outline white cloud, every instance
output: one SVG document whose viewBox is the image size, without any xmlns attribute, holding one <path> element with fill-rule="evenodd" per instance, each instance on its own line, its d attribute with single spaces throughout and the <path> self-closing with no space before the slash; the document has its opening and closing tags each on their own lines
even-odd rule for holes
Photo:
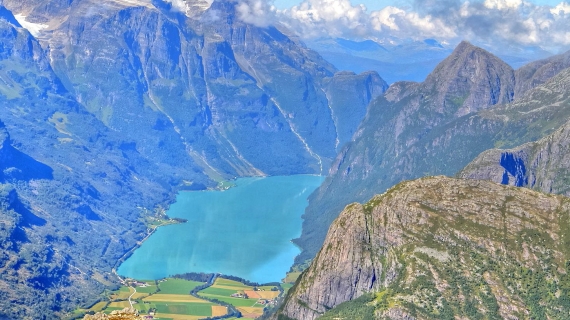
<svg viewBox="0 0 570 320">
<path fill-rule="evenodd" d="M 165 0 L 165 2 L 173 4 L 172 5 L 172 9 L 179 12 L 185 13 L 188 8 L 186 2 L 183 0 Z"/>
<path fill-rule="evenodd" d="M 441 20 L 428 15 L 422 16 L 416 12 L 405 10 L 393 7 L 387 7 L 379 11 L 372 12 L 370 15 L 372 29 L 379 32 L 383 31 L 389 33 L 393 36 L 409 37 L 412 34 L 419 38 L 431 38 L 435 37 L 446 38 L 452 38 L 456 36 L 455 31 Z"/>
<path fill-rule="evenodd" d="M 275 21 L 275 14 L 276 10 L 275 7 L 265 0 L 242 0 L 237 2 L 236 8 L 239 18 L 243 21 L 255 25 L 259 27 L 266 27 Z"/>
<path fill-rule="evenodd" d="M 352 5 L 350 0 L 304 0 L 301 4 L 279 12 L 279 20 L 290 27 L 304 37 L 317 37 L 323 34 L 334 36 L 344 36 L 348 33 L 354 35 L 365 35 L 370 23 L 368 14 L 366 12 L 366 7 L 362 5 Z"/>
<path fill-rule="evenodd" d="M 554 15 L 560 16 L 561 15 L 570 14 L 570 4 L 566 2 L 562 2 L 550 10 L 550 12 Z"/>
<path fill-rule="evenodd" d="M 363 5 L 352 5 L 350 0 L 304 0 L 302 3 L 289 9 L 276 12 L 278 20 L 304 38 L 333 37 L 380 39 L 395 37 L 419 40 L 434 38 L 443 43 L 455 43 L 460 40 L 469 40 L 474 42 L 495 43 L 497 47 L 504 45 L 527 46 L 538 46 L 553 50 L 570 45 L 570 4 L 563 2 L 554 7 L 537 5 L 525 0 L 473 0 L 469 1 L 451 0 L 415 0 L 411 6 L 400 8 L 390 6 L 381 10 L 369 12 Z"/>
<path fill-rule="evenodd" d="M 485 7 L 492 9 L 504 10 L 507 9 L 515 9 L 521 7 L 525 2 L 521 0 L 485 0 L 484 3 Z"/>
</svg>

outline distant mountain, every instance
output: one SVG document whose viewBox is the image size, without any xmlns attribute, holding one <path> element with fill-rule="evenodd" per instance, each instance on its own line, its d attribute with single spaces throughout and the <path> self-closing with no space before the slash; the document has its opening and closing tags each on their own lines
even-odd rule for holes
<svg viewBox="0 0 570 320">
<path fill-rule="evenodd" d="M 451 56 L 446 59 L 421 83 L 400 82 L 392 85 L 386 93 L 371 104 L 367 115 L 354 137 L 354 141 L 348 144 L 338 156 L 322 186 L 311 195 L 304 217 L 303 234 L 296 241 L 305 251 L 297 260 L 297 264 L 313 257 L 324 240 L 326 229 L 345 205 L 355 201 L 365 201 L 375 193 L 379 193 L 402 181 L 429 175 L 454 175 L 482 152 L 491 148 L 509 148 L 545 137 L 566 123 L 570 118 L 570 106 L 566 92 L 570 80 L 567 68 L 543 84 L 519 96 L 515 95 L 517 81 L 514 70 L 490 53 L 466 43 L 461 43 Z"/>
<path fill-rule="evenodd" d="M 557 55 L 530 63 L 516 70 L 516 77 L 517 81 L 515 89 L 515 95 L 519 97 L 523 95 L 529 90 L 544 83 L 565 69 L 570 67 L 570 51 L 565 53 Z"/>
<path fill-rule="evenodd" d="M 399 81 L 407 81 L 422 82 L 435 67 L 452 52 L 452 48 L 447 44 L 443 44 L 433 39 L 426 39 L 422 41 L 416 41 L 404 39 L 390 38 L 376 42 L 371 40 L 357 41 L 339 38 L 322 38 L 314 40 L 308 40 L 307 45 L 316 51 L 340 70 L 344 70 L 356 72 L 371 70 L 378 71 L 389 84 Z M 520 67 L 533 61 L 547 57 L 553 54 L 540 49 L 532 47 L 524 48 L 505 48 L 501 52 L 497 52 L 498 56 L 514 68 Z"/>
<path fill-rule="evenodd" d="M 316 258 L 289 292 L 278 319 L 310 320 L 315 319 L 389 319 L 396 320 L 433 319 L 565 319 L 570 311 L 569 289 L 570 281 L 569 251 L 570 221 L 570 199 L 484 181 L 454 179 L 443 177 L 432 177 L 401 183 L 363 204 L 354 203 L 346 207 L 330 228 L 323 246 Z"/>
<path fill-rule="evenodd" d="M 339 38 L 334 39 L 324 38 L 306 42 L 308 47 L 316 51 L 340 70 L 353 71 L 358 73 L 371 70 L 378 71 L 389 84 L 398 81 L 423 81 L 430 71 L 452 51 L 444 47 L 436 41 L 431 39 L 423 41 L 412 41 L 394 45 L 389 42 L 381 44 L 371 40 L 357 41 Z"/>
<path fill-rule="evenodd" d="M 330 106 L 336 101 L 329 101 L 323 90 L 325 79 L 332 77 L 337 70 L 314 52 L 288 37 L 275 27 L 259 28 L 242 22 L 235 15 L 235 3 L 228 1 L 216 1 L 202 13 L 205 4 L 187 1 L 188 9 L 184 12 L 173 10 L 169 4 L 160 2 L 107 1 L 109 5 L 101 6 L 89 0 L 74 1 L 61 11 L 56 4 L 46 6 L 41 2 L 26 2 L 7 0 L 6 5 L 28 22 L 41 23 L 47 27 L 41 30 L 38 37 L 50 52 L 53 66 L 67 88 L 88 110 L 109 127 L 136 143 L 136 149 L 154 158 L 158 162 L 177 163 L 190 156 L 214 180 L 247 175 L 271 175 L 305 173 L 318 173 L 327 168 L 337 152 L 337 126 L 344 126 L 343 119 L 333 120 Z M 354 106 L 363 115 L 369 100 Z M 193 8 L 198 8 L 201 13 L 196 15 Z"/>
</svg>

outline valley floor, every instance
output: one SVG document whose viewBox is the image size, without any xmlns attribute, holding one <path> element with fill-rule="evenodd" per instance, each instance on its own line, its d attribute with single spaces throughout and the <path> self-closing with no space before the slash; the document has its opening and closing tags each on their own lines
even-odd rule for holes
<svg viewBox="0 0 570 320">
<path fill-rule="evenodd" d="M 283 297 L 294 281 L 297 275 L 288 276 L 280 286 L 265 286 L 253 287 L 240 282 L 215 276 L 210 286 L 206 283 L 175 278 L 147 281 L 143 280 L 125 279 L 124 284 L 120 289 L 110 292 L 105 300 L 98 303 L 87 309 L 77 309 L 75 312 L 77 319 L 86 314 L 101 312 L 108 314 L 115 310 L 121 310 L 133 306 L 141 315 L 145 315 L 152 319 L 193 320 L 217 317 L 228 315 L 228 319 L 238 319 L 229 317 L 231 313 L 231 308 L 240 312 L 243 320 L 255 319 L 263 315 L 265 309 L 276 305 L 278 299 Z M 196 291 L 197 287 L 203 287 Z M 196 294 L 190 294 L 194 290 Z"/>
</svg>

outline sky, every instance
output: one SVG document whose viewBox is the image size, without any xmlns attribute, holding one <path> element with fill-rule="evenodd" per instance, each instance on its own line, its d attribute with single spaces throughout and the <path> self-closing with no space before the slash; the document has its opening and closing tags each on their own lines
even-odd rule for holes
<svg viewBox="0 0 570 320">
<path fill-rule="evenodd" d="M 408 5 L 412 1 L 402 0 L 351 0 L 353 5 L 362 4 L 366 6 L 368 10 L 379 10 L 387 6 L 404 6 Z M 297 0 L 275 0 L 274 5 L 279 9 L 283 9 L 290 8 L 301 3 L 301 1 Z M 545 5 L 556 6 L 561 1 L 557 0 L 534 0 L 533 3 L 540 5 Z"/>
<path fill-rule="evenodd" d="M 553 53 L 558 53 L 570 49 L 570 2 L 551 0 L 365 0 L 237 0 L 238 4 L 238 14 L 243 21 L 260 26 L 267 26 L 277 22 L 285 26 L 306 40 L 328 37 L 361 40 L 369 39 L 383 43 L 407 40 L 417 40 L 434 39 L 445 45 L 453 46 L 463 40 L 487 47 L 494 47 L 498 50 L 518 51 L 523 54 L 529 50 L 541 50 Z"/>
</svg>

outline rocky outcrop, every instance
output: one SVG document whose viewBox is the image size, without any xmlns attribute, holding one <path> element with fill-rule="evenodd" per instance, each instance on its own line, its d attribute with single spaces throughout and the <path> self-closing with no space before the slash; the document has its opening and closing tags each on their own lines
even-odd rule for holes
<svg viewBox="0 0 570 320">
<path fill-rule="evenodd" d="M 367 204 L 349 204 L 331 226 L 324 244 L 316 258 L 291 290 L 281 311 L 282 315 L 299 320 L 314 319 L 322 315 L 325 320 L 352 315 L 351 319 L 365 319 L 363 310 L 378 319 L 432 319 L 475 318 L 479 316 L 506 318 L 551 317 L 558 318 L 570 309 L 570 305 L 557 298 L 549 299 L 546 295 L 558 293 L 569 280 L 566 261 L 570 256 L 566 239 L 570 234 L 570 199 L 498 184 L 488 181 L 454 179 L 440 176 L 404 182 L 393 187 L 384 194 L 375 196 Z M 373 293 L 363 299 L 365 293 Z M 528 291 L 526 283 L 533 288 Z"/>
<path fill-rule="evenodd" d="M 323 247 L 313 262 L 314 267 L 309 268 L 303 275 L 302 280 L 296 285 L 295 294 L 290 297 L 291 301 L 297 301 L 297 303 L 287 303 L 284 309 L 287 316 L 297 319 L 314 319 L 328 310 L 343 302 L 352 300 L 367 292 L 380 289 L 383 285 L 381 275 L 389 270 L 389 266 L 385 266 L 379 259 L 384 252 L 384 247 L 372 248 L 373 230 L 368 230 L 372 223 L 369 216 L 364 213 L 364 209 L 361 205 L 355 204 L 346 208 L 342 215 L 338 218 L 330 229 Z"/>
<path fill-rule="evenodd" d="M 485 151 L 457 174 L 460 178 L 489 180 L 499 183 L 521 187 L 526 187 L 543 192 L 561 194 L 570 196 L 570 186 L 567 181 L 570 177 L 570 122 L 546 137 L 535 142 L 528 143 L 512 149 L 493 149 Z"/>
</svg>

